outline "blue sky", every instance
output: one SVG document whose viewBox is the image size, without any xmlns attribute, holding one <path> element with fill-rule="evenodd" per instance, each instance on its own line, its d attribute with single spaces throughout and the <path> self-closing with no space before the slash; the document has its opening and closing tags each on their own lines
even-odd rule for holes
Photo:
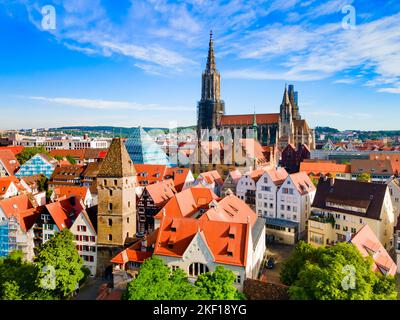
<svg viewBox="0 0 400 320">
<path fill-rule="evenodd" d="M 299 92 L 300 111 L 313 127 L 317 125 L 348 129 L 378 130 L 383 129 L 399 129 L 400 87 L 400 1 L 394 0 L 301 0 L 113 0 L 50 0 L 40 1 L 18 0 L 0 0 L 0 129 L 51 127 L 71 125 L 159 126 L 168 127 L 170 121 L 182 125 L 194 125 L 196 120 L 196 104 L 200 97 L 200 78 L 206 62 L 209 30 L 213 29 L 218 70 L 222 73 L 221 93 L 226 105 L 227 114 L 252 113 L 255 108 L 258 113 L 278 112 L 285 83 L 293 83 Z M 56 10 L 56 30 L 43 30 L 41 9 L 44 5 L 53 5 Z M 355 29 L 343 28 L 342 21 L 348 12 L 341 12 L 344 5 L 353 5 L 356 14 Z"/>
</svg>

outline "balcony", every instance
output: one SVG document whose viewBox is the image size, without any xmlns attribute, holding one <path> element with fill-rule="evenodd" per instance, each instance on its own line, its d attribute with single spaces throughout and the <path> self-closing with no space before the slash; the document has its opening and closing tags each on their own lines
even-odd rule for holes
<svg viewBox="0 0 400 320">
<path fill-rule="evenodd" d="M 310 217 L 309 220 L 318 222 L 323 223 L 331 223 L 333 227 L 335 224 L 335 219 L 333 215 L 329 214 L 327 214 L 312 212 Z"/>
</svg>

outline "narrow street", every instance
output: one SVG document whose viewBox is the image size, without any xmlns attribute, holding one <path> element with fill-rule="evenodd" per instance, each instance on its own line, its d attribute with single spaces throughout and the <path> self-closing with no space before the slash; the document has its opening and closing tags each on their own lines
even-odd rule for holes
<svg viewBox="0 0 400 320">
<path fill-rule="evenodd" d="M 104 283 L 108 283 L 107 282 L 100 278 L 90 278 L 86 283 L 80 290 L 78 294 L 73 300 L 96 300 L 100 286 Z"/>
</svg>

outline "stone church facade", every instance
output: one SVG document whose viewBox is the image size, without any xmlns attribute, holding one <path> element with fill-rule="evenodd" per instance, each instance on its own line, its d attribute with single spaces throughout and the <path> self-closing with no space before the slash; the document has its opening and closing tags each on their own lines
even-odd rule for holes
<svg viewBox="0 0 400 320">
<path fill-rule="evenodd" d="M 221 78 L 216 66 L 212 33 L 210 35 L 209 50 L 206 68 L 202 75 L 202 95 L 197 107 L 197 117 L 198 121 L 197 125 L 198 135 L 200 137 L 201 129 L 226 129 L 231 130 L 232 137 L 236 132 L 241 132 L 241 137 L 246 139 L 246 133 L 251 132 L 263 146 L 276 146 L 282 151 L 289 143 L 297 147 L 304 144 L 310 149 L 315 149 L 315 133 L 308 125 L 306 120 L 301 118 L 298 103 L 298 92 L 294 91 L 294 85 L 285 86 L 283 97 L 279 113 L 246 114 L 234 115 L 225 115 L 225 104 L 220 95 L 220 82 Z"/>
</svg>

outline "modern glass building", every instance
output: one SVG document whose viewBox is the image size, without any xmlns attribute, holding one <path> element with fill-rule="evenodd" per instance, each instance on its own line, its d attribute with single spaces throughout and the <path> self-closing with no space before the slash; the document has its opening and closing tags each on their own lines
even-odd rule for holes
<svg viewBox="0 0 400 320">
<path fill-rule="evenodd" d="M 156 164 L 167 165 L 169 164 L 168 157 L 158 144 L 153 140 L 153 139 L 143 128 L 139 127 L 138 128 L 134 128 L 133 132 L 130 136 L 125 143 L 126 148 L 134 164 Z"/>
<path fill-rule="evenodd" d="M 47 178 L 50 178 L 56 166 L 56 160 L 49 157 L 43 154 L 36 154 L 32 158 L 22 165 L 16 174 L 15 174 L 18 178 L 26 176 L 30 176 L 43 173 Z"/>
</svg>

